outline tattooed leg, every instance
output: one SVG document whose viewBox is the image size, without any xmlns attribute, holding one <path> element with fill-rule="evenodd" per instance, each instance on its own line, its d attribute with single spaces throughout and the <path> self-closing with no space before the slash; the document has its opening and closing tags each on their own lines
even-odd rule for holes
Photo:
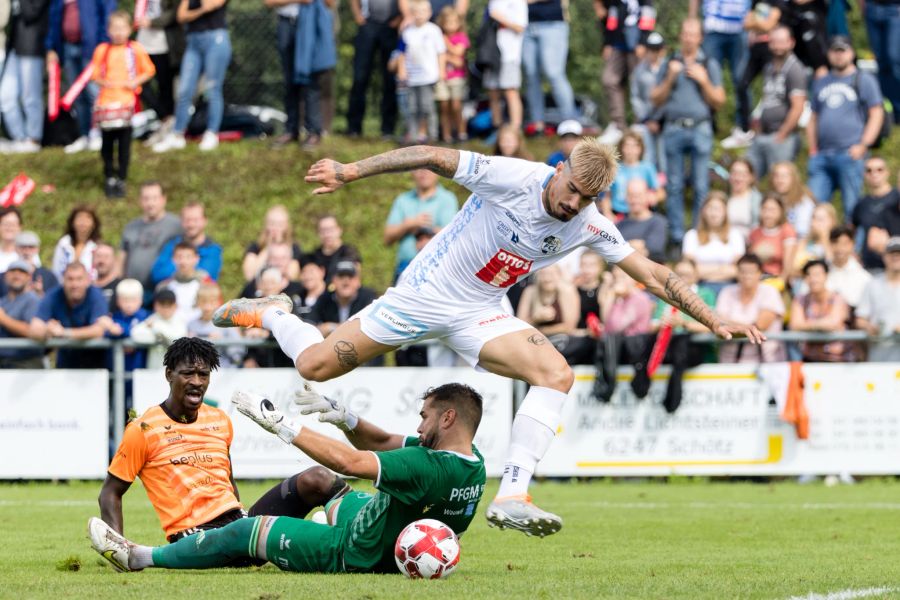
<svg viewBox="0 0 900 600">
<path fill-rule="evenodd" d="M 310 381 L 326 381 L 342 375 L 371 360 L 395 349 L 396 347 L 378 343 L 362 332 L 359 319 L 353 319 L 339 325 L 324 341 L 309 348 L 298 356 L 295 364 L 301 376 Z"/>
<path fill-rule="evenodd" d="M 334 345 L 334 350 L 336 354 L 339 365 L 343 368 L 349 370 L 355 369 L 359 364 L 359 355 L 353 343 L 342 340 L 336 342 Z"/>
</svg>

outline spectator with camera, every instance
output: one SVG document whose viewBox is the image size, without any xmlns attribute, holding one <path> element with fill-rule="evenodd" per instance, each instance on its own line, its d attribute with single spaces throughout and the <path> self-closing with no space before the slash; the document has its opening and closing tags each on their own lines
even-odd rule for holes
<svg viewBox="0 0 900 600">
<path fill-rule="evenodd" d="M 655 106 L 661 107 L 664 117 L 663 138 L 666 154 L 667 202 L 666 209 L 673 243 L 680 244 L 684 236 L 684 184 L 685 162 L 688 157 L 691 161 L 690 181 L 694 202 L 694 221 L 700 213 L 701 203 L 706 199 L 709 188 L 708 163 L 712 153 L 714 111 L 722 107 L 725 101 L 721 70 L 717 61 L 705 55 L 701 47 L 702 33 L 700 21 L 688 18 L 681 24 L 680 49 L 660 71 L 658 84 L 651 94 L 651 99 Z"/>
</svg>

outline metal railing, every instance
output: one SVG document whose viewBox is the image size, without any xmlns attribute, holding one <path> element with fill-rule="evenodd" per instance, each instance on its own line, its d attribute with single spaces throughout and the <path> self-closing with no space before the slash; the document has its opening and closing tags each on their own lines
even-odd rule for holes
<svg viewBox="0 0 900 600">
<path fill-rule="evenodd" d="M 0 338 L 0 348 L 19 349 L 57 349 L 61 348 L 95 350 L 110 349 L 112 356 L 112 370 L 108 373 L 112 384 L 112 395 L 113 407 L 112 416 L 115 447 L 119 445 L 123 431 L 122 425 L 125 421 L 125 382 L 131 378 L 131 373 L 125 371 L 125 349 L 150 349 L 158 344 L 143 344 L 124 339 L 101 339 L 78 341 L 66 339 L 50 339 L 44 342 L 40 342 L 25 338 Z M 787 331 L 767 336 L 770 341 L 791 342 L 822 342 L 845 341 L 874 343 L 889 341 L 900 345 L 900 334 L 881 336 L 870 336 L 865 331 L 850 330 L 836 333 Z M 254 347 L 277 348 L 277 344 L 271 339 L 241 339 L 209 340 L 219 348 L 234 347 Z M 723 341 L 711 333 L 691 335 L 691 341 L 699 343 L 715 343 Z M 731 340 L 740 343 L 749 342 L 744 337 Z M 428 340 L 422 344 L 437 343 L 437 340 Z"/>
</svg>

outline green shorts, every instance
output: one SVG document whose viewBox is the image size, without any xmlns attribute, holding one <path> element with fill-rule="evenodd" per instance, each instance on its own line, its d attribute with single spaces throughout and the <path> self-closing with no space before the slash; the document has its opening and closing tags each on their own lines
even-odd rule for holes
<svg viewBox="0 0 900 600">
<path fill-rule="evenodd" d="M 334 526 L 325 525 L 306 520 L 287 517 L 276 518 L 268 534 L 266 545 L 266 558 L 279 568 L 284 571 L 335 573 L 345 571 L 343 556 L 345 535 L 349 530 L 349 526 L 359 511 L 372 497 L 371 493 L 351 492 L 340 498 L 342 504 L 338 507 Z M 335 500 L 325 505 L 326 513 Z"/>
</svg>

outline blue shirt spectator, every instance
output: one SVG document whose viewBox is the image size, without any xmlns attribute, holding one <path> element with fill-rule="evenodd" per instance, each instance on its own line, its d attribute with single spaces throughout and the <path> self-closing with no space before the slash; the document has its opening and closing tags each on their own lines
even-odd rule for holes
<svg viewBox="0 0 900 600">
<path fill-rule="evenodd" d="M 20 338 L 27 337 L 30 323 L 37 309 L 40 299 L 35 293 L 27 290 L 31 277 L 32 264 L 20 259 L 12 262 L 2 277 L 7 291 L 0 299 L 0 338 Z M 39 349 L 26 349 L 0 348 L 0 368 L 41 368 L 43 351 Z"/>
<path fill-rule="evenodd" d="M 632 179 L 640 179 L 646 182 L 648 188 L 654 192 L 660 188 L 655 167 L 650 163 L 646 161 L 642 161 L 632 165 L 627 165 L 620 162 L 617 174 L 610 189 L 612 209 L 615 213 L 624 214 L 628 214 L 629 210 L 626 195 L 628 182 Z"/>
<path fill-rule="evenodd" d="M 429 228 L 436 231 L 449 224 L 458 210 L 458 201 L 454 194 L 438 184 L 438 175 L 426 169 L 416 169 L 412 174 L 416 188 L 403 193 L 395 199 L 387 220 L 384 233 L 385 243 L 390 244 L 399 241 L 397 253 L 397 269 L 394 275 L 399 275 L 417 253 L 415 238 L 416 231 L 421 228 Z"/>
<path fill-rule="evenodd" d="M 59 338 L 77 340 L 85 340 L 101 338 L 107 330 L 109 303 L 100 289 L 90 284 L 90 276 L 83 264 L 75 262 L 69 265 L 64 273 L 62 286 L 46 294 L 39 305 L 36 313 L 31 322 L 29 335 L 34 339 L 44 341 L 50 338 Z M 59 349 L 57 357 L 57 368 L 104 368 L 106 364 L 106 350 L 88 350 L 80 349 Z"/>
<path fill-rule="evenodd" d="M 197 250 L 200 258 L 198 268 L 208 273 L 213 280 L 218 280 L 222 265 L 222 247 L 207 236 L 205 232 L 207 221 L 203 205 L 197 202 L 190 202 L 183 207 L 181 213 L 181 223 L 183 234 L 173 238 L 163 245 L 159 255 L 151 270 L 151 279 L 154 286 L 160 282 L 173 276 L 176 270 L 173 258 L 175 246 L 183 241 L 192 244 Z"/>
</svg>

